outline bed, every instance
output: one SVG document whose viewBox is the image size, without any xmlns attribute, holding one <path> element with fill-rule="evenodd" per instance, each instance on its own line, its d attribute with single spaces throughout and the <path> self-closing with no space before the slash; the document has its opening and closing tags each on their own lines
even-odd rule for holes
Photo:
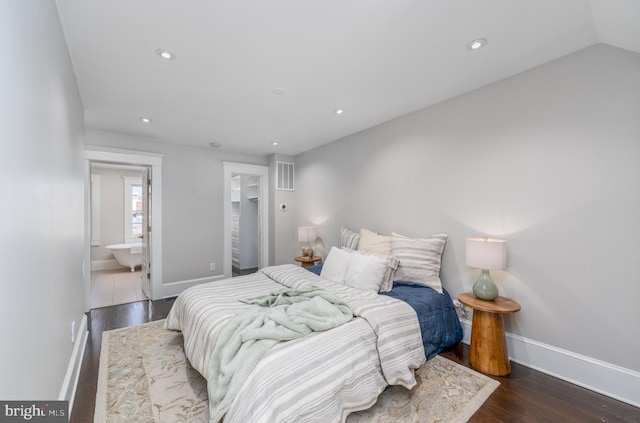
<svg viewBox="0 0 640 423">
<path fill-rule="evenodd" d="M 386 295 L 403 301 L 410 305 L 416 312 L 419 323 L 424 350 L 427 360 L 431 359 L 441 351 L 454 345 L 463 339 L 462 328 L 450 295 L 445 288 L 441 294 L 428 287 L 396 282 L 390 292 L 381 292 L 380 295 Z M 322 269 L 322 264 L 305 268 L 319 276 Z"/>
<path fill-rule="evenodd" d="M 348 322 L 326 331 L 312 333 L 299 339 L 278 343 L 266 351 L 221 410 L 215 410 L 211 422 L 218 422 L 224 415 L 224 422 L 344 422 L 349 413 L 371 407 L 381 392 L 389 385 L 401 385 L 411 389 L 416 383 L 413 371 L 442 349 L 454 344 L 461 338 L 462 332 L 449 296 L 437 293 L 429 288 L 398 285 L 384 295 L 364 291 L 319 277 L 321 267 L 303 269 L 294 265 L 266 267 L 255 274 L 201 285 L 188 289 L 178 297 L 167 318 L 166 328 L 183 332 L 185 352 L 192 366 L 206 378 L 210 387 L 215 384 L 210 373 L 210 365 L 217 338 L 233 318 L 254 307 L 242 300 L 263 296 L 284 289 L 300 289 L 318 287 L 334 294 L 348 304 L 355 316 Z"/>
</svg>

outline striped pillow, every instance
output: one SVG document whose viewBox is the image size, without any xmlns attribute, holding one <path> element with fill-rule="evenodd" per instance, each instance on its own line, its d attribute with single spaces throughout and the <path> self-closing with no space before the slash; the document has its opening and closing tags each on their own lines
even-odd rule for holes
<svg viewBox="0 0 640 423">
<path fill-rule="evenodd" d="M 447 234 L 437 234 L 425 239 L 415 238 L 410 238 L 393 232 L 391 238 L 392 246 L 392 255 L 399 259 L 400 263 L 394 277 L 394 282 L 399 282 L 430 287 L 442 294 L 443 292 L 440 277 L 441 258 L 448 236 Z"/>
<path fill-rule="evenodd" d="M 396 272 L 399 265 L 399 260 L 394 256 L 388 256 L 387 269 L 383 278 L 383 280 L 380 288 L 380 292 L 389 292 L 393 287 L 393 280 Z"/>
<path fill-rule="evenodd" d="M 359 233 L 343 227 L 340 231 L 340 240 L 341 244 L 339 245 L 343 248 L 347 248 L 353 250 L 357 250 L 360 238 L 360 234 Z"/>
</svg>

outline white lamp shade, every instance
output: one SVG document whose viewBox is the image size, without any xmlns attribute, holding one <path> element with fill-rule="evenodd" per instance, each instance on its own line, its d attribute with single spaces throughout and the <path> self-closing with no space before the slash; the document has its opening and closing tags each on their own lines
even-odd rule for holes
<svg viewBox="0 0 640 423">
<path fill-rule="evenodd" d="M 506 269 L 506 241 L 497 239 L 481 238 L 468 238 L 466 242 L 465 263 L 469 266 L 481 269 L 491 270 Z"/>
<path fill-rule="evenodd" d="M 306 227 L 299 227 L 298 230 L 298 240 L 299 242 L 303 242 L 310 243 L 315 241 L 317 237 L 316 231 L 316 227 L 310 226 Z"/>
</svg>

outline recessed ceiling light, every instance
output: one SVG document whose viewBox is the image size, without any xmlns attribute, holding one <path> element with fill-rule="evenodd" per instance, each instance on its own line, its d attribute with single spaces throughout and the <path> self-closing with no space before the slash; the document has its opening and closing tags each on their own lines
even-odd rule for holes
<svg viewBox="0 0 640 423">
<path fill-rule="evenodd" d="M 163 49 L 157 49 L 156 52 L 157 55 L 166 60 L 171 60 L 175 59 L 175 54 L 172 53 L 167 50 Z"/>
<path fill-rule="evenodd" d="M 274 88 L 272 91 L 273 94 L 276 95 L 281 96 L 286 94 L 286 90 L 282 88 Z"/>
<path fill-rule="evenodd" d="M 469 50 L 477 50 L 484 47 L 487 43 L 487 39 L 475 39 L 467 44 L 466 48 Z"/>
<path fill-rule="evenodd" d="M 344 109 L 340 108 L 336 109 L 335 108 L 334 112 L 336 115 L 340 115 L 344 113 Z"/>
<path fill-rule="evenodd" d="M 280 142 L 275 141 L 271 142 L 272 147 L 273 146 L 276 146 L 280 144 L 278 143 Z"/>
<path fill-rule="evenodd" d="M 140 117 L 139 120 L 144 123 L 147 124 L 152 122 L 152 120 L 150 118 L 146 117 Z"/>
</svg>

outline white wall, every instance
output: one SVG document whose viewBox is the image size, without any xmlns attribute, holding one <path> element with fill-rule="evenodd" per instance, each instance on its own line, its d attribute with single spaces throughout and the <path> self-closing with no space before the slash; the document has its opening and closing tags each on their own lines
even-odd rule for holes
<svg viewBox="0 0 640 423">
<path fill-rule="evenodd" d="M 295 226 L 294 217 L 296 213 L 296 191 L 276 190 L 277 180 L 277 161 L 295 163 L 295 158 L 291 156 L 279 154 L 273 154 L 269 156 L 270 180 L 269 192 L 271 209 L 270 214 L 270 231 L 271 236 L 270 253 L 270 263 L 275 264 L 280 264 L 295 263 L 294 258 L 300 255 L 300 247 L 292 244 L 293 239 L 297 242 L 297 227 Z M 286 204 L 286 210 L 280 208 L 280 204 Z"/>
<path fill-rule="evenodd" d="M 451 235 L 444 254 L 442 277 L 445 287 L 454 296 L 469 290 L 480 272 L 464 265 L 464 238 L 486 234 L 508 240 L 508 270 L 492 272 L 502 294 L 520 301 L 523 311 L 506 318 L 508 332 L 635 371 L 640 371 L 640 340 L 638 336 L 640 280 L 640 54 L 601 45 L 597 45 L 486 87 L 389 122 L 297 156 L 297 225 L 310 220 L 319 225 L 319 234 L 329 246 L 339 244 L 338 231 L 343 224 L 357 230 L 363 227 L 387 234 L 393 231 L 416 237 L 444 231 Z"/>
<path fill-rule="evenodd" d="M 262 165 L 267 165 L 267 157 L 228 153 L 210 148 L 191 147 L 151 138 L 94 129 L 85 129 L 85 144 L 90 145 L 163 154 L 162 179 L 163 194 L 162 199 L 163 235 L 163 284 L 210 277 L 224 274 L 223 256 L 224 252 L 223 233 L 224 228 L 223 209 L 223 161 Z M 211 272 L 208 265 L 212 262 L 216 262 L 216 270 Z"/>
<path fill-rule="evenodd" d="M 1 359 L 0 364 L 0 398 L 31 400 L 58 399 L 72 353 L 71 322 L 76 320 L 78 329 L 83 316 L 83 197 L 82 142 L 83 109 L 54 1 L 37 0 L 0 1 L 0 50 L 2 54 L 0 73 L 0 232 L 0 294 L 3 298 L 0 316 Z"/>
</svg>

